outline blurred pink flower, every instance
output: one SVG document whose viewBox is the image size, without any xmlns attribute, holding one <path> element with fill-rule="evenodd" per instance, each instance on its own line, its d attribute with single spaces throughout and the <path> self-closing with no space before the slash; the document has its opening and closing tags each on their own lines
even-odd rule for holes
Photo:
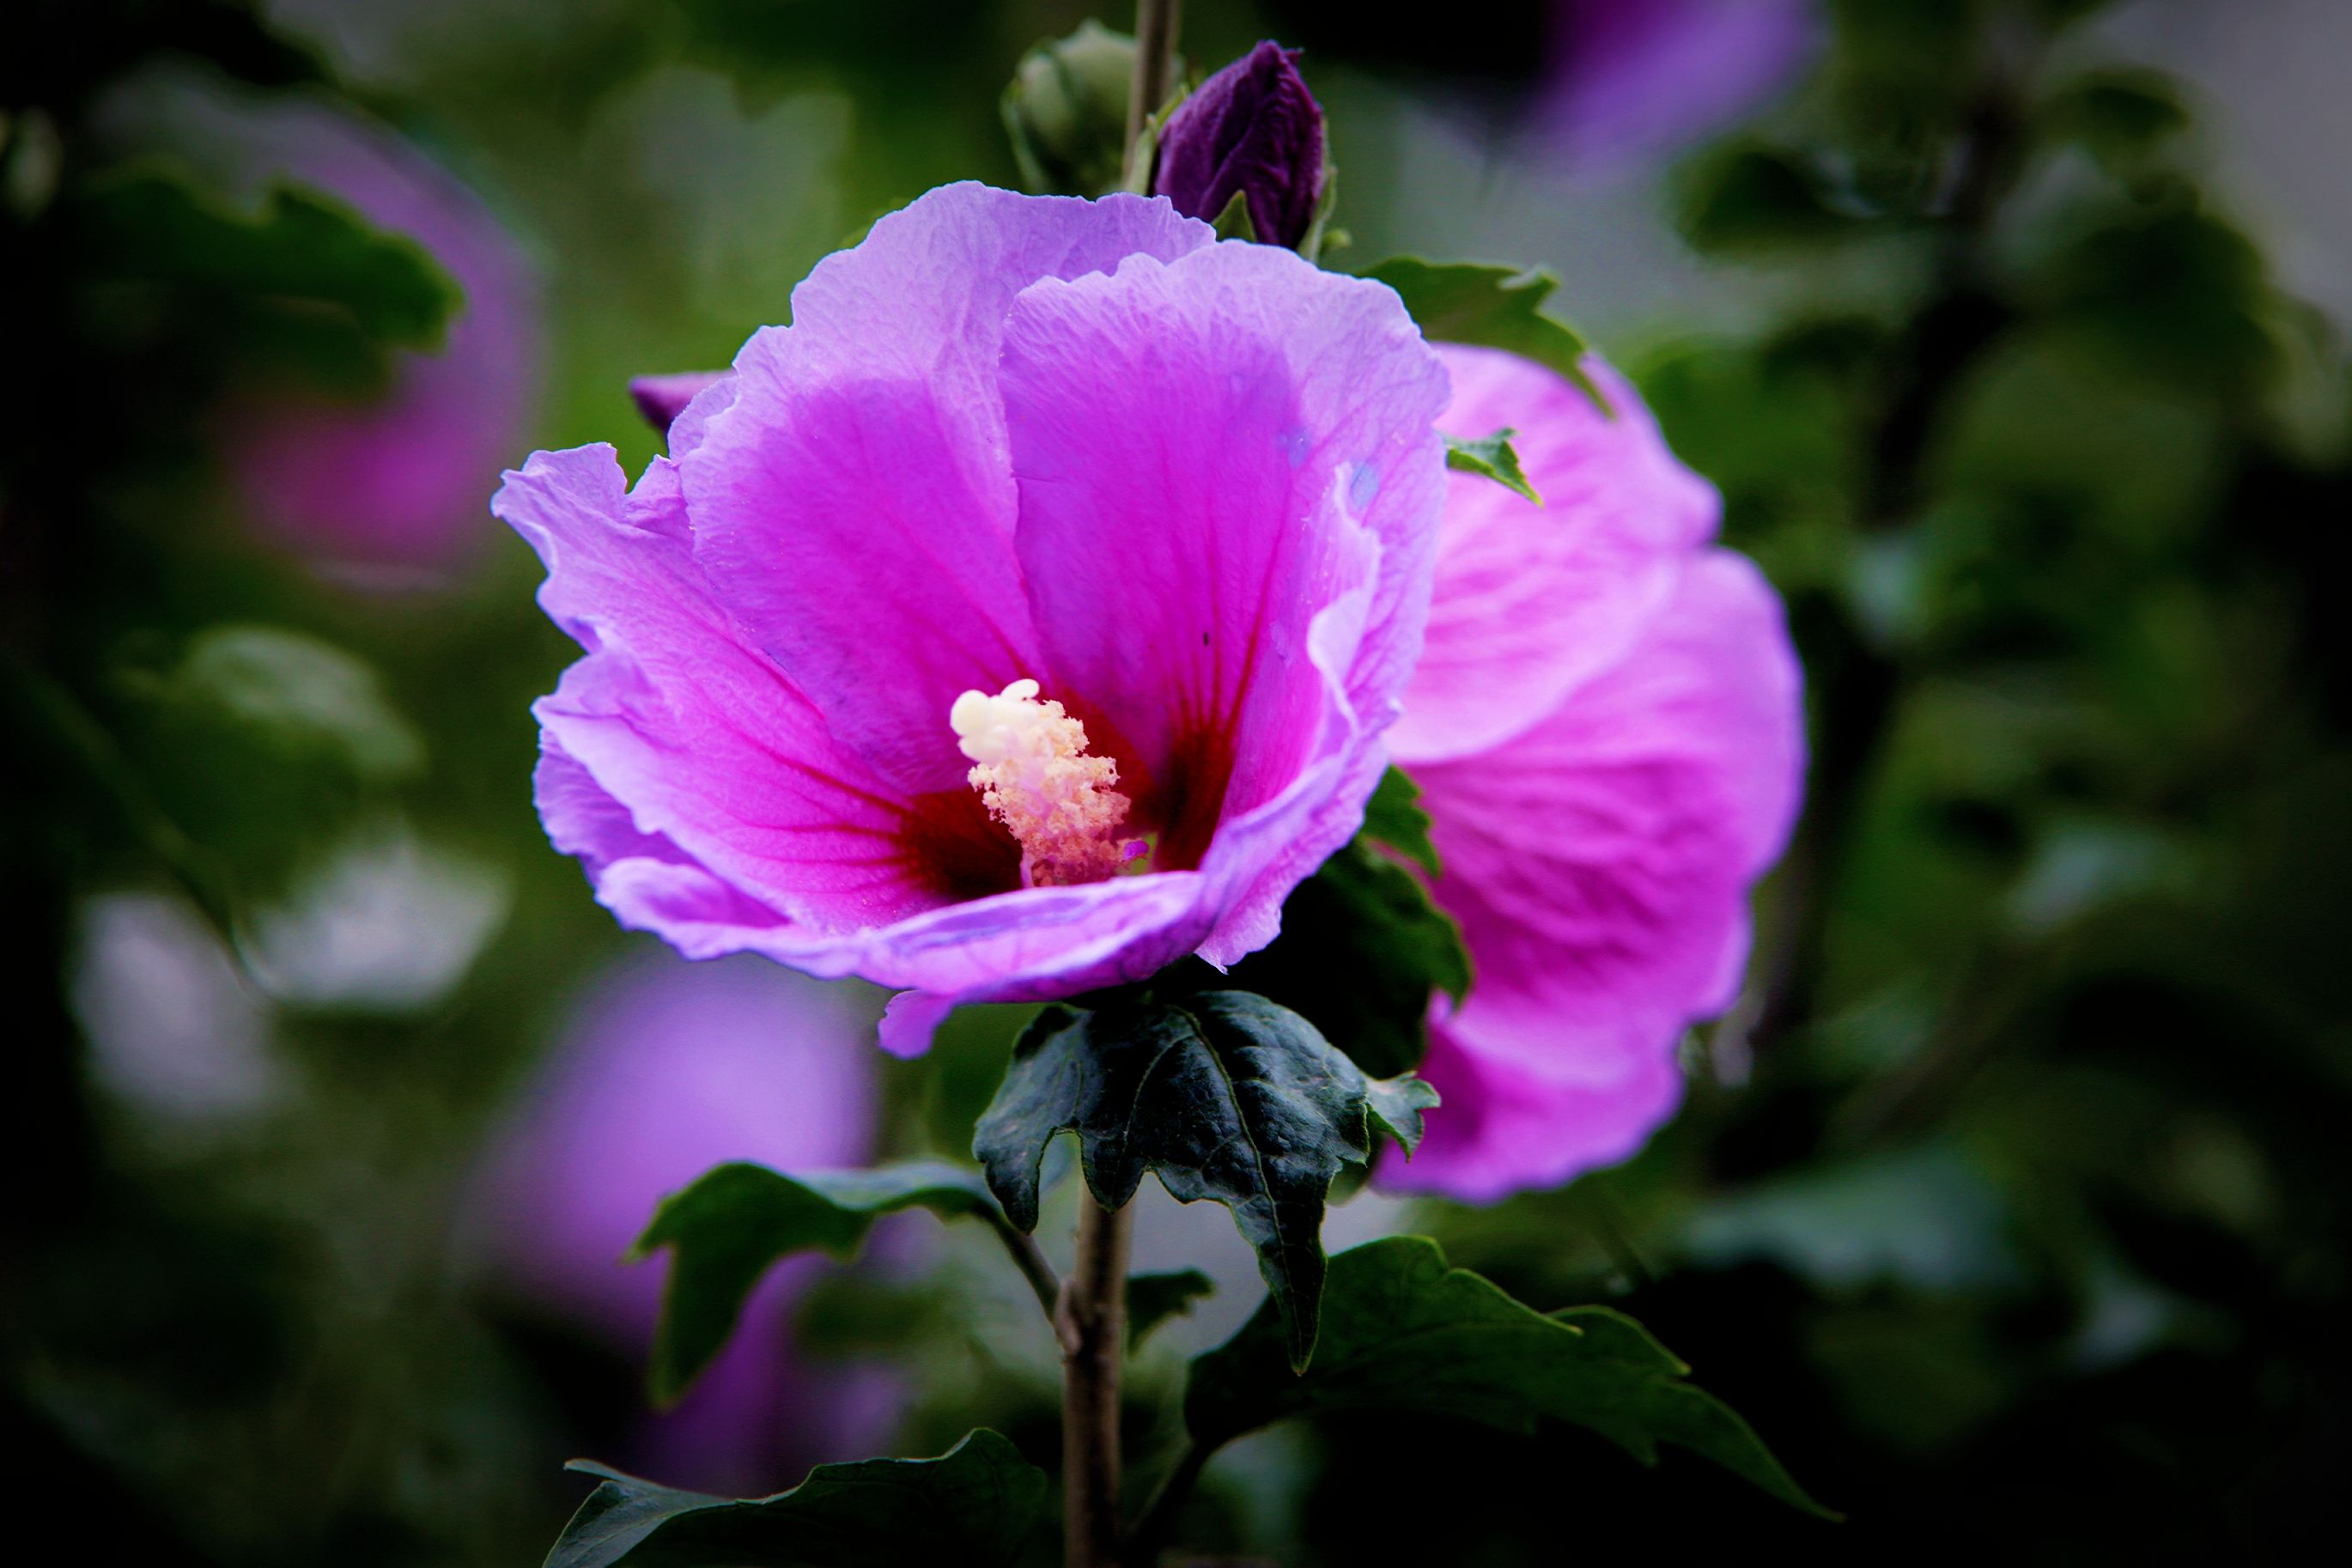
<svg viewBox="0 0 2352 1568">
<path fill-rule="evenodd" d="M 1444 868 L 1433 894 L 1461 922 L 1474 964 L 1474 988 L 1457 1014 L 1434 1011 L 1425 1075 L 1444 1098 L 1412 1163 L 1383 1165 L 1388 1184 L 1483 1201 L 1558 1183 L 1633 1152 L 1680 1100 L 1677 1042 L 1685 1026 L 1728 1005 L 1746 962 L 1748 889 L 1780 854 L 1799 804 L 1803 763 L 1801 678 L 1776 595 L 1746 559 L 1711 545 L 1720 505 L 1715 490 L 1675 460 L 1630 384 L 1594 358 L 1585 362 L 1615 417 L 1551 371 L 1498 351 L 1441 345 L 1454 387 L 1444 428 L 1476 437 L 1510 425 L 1542 510 L 1483 477 L 1451 475 L 1426 645 L 1391 740 L 1392 753 L 1420 786 Z"/>
<path fill-rule="evenodd" d="M 873 1008 L 853 991 L 809 981 L 753 960 L 690 964 L 664 954 L 612 976 L 584 997 L 566 1035 L 483 1154 L 466 1203 L 467 1248 L 499 1295 L 554 1318 L 642 1363 L 657 1322 L 666 1263 L 621 1260 L 662 1199 L 722 1162 L 745 1159 L 788 1171 L 854 1167 L 872 1156 L 877 1114 L 873 1057 L 855 1045 L 872 1032 Z M 788 1311 L 823 1261 L 811 1258 L 787 1261 L 757 1289 L 729 1346 L 676 1409 L 645 1415 L 624 1463 L 667 1483 L 742 1494 L 790 1485 L 812 1464 L 858 1457 L 886 1438 L 902 1391 L 879 1369 L 813 1366 L 794 1359 L 789 1342 Z"/>
<path fill-rule="evenodd" d="M 1547 84 L 1538 112 L 1538 131 L 1573 160 L 1589 161 L 1664 152 L 1707 134 L 1753 110 L 1793 79 L 1818 45 L 1821 29 L 1813 0 L 1554 0 Z"/>
<path fill-rule="evenodd" d="M 319 105 L 297 101 L 218 118 L 247 181 L 293 183 L 341 199 L 378 226 L 408 237 L 431 255 L 462 289 L 464 300 L 436 352 L 397 353 L 388 390 L 362 403 L 287 392 L 244 400 L 228 412 L 225 439 L 230 468 L 253 525 L 264 538 L 335 575 L 384 586 L 436 579 L 456 565 L 489 533 L 483 499 L 532 418 L 541 344 L 536 279 L 501 225 L 473 192 L 412 144 L 389 131 Z"/>
<path fill-rule="evenodd" d="M 1265 246 L 1225 244 L 1158 198 L 1032 198 L 967 184 L 935 189 L 819 266 L 793 293 L 791 327 L 763 329 L 669 426 L 669 451 L 630 489 L 609 446 L 535 454 L 494 502 L 549 567 L 540 603 L 585 651 L 535 709 L 543 731 L 536 797 L 552 843 L 582 858 L 604 905 L 693 957 L 751 950 L 810 972 L 905 988 L 885 1017 L 884 1045 L 916 1052 L 957 1002 L 1051 999 L 1149 976 L 1189 952 L 1227 963 L 1272 940 L 1286 895 L 1354 833 L 1386 760 L 1381 742 L 1419 644 L 1442 493 L 1444 372 L 1392 292 Z"/>
</svg>

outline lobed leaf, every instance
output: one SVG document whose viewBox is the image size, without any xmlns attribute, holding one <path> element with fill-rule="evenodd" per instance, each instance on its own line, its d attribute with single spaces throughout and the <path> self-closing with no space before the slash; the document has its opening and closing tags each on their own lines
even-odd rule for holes
<svg viewBox="0 0 2352 1568">
<path fill-rule="evenodd" d="M 853 1256 L 877 1218 L 918 1206 L 947 1218 L 973 1215 L 1002 1226 L 1003 1215 L 975 1173 L 940 1163 L 922 1162 L 867 1170 L 788 1174 L 749 1163 L 722 1163 L 661 1204 L 630 1256 L 639 1259 L 666 1246 L 674 1252 L 650 1372 L 653 1398 L 663 1405 L 677 1399 L 730 1338 L 751 1290 L 772 1266 L 790 1254 L 816 1248 L 843 1258 Z"/>
<path fill-rule="evenodd" d="M 817 1467 L 796 1489 L 761 1499 L 733 1500 L 660 1486 L 583 1460 L 566 1468 L 600 1479 L 545 1559 L 544 1568 L 866 1568 L 884 1563 L 950 1563 L 972 1568 L 1010 1568 L 1035 1525 L 1047 1491 L 1047 1478 L 995 1431 L 975 1429 L 946 1455 L 928 1459 L 885 1458 Z"/>
<path fill-rule="evenodd" d="M 1542 312 L 1541 307 L 1559 286 L 1559 279 L 1549 271 L 1476 263 L 1437 263 L 1402 255 L 1381 261 L 1362 274 L 1394 289 L 1428 340 L 1502 349 L 1541 363 L 1579 385 L 1606 411 L 1606 404 L 1581 368 L 1587 344 L 1573 328 Z"/>
<path fill-rule="evenodd" d="M 974 1152 L 1012 1222 L 1025 1231 L 1037 1224 L 1039 1167 L 1047 1143 L 1064 1130 L 1077 1134 L 1083 1175 L 1097 1200 L 1113 1209 L 1129 1203 L 1148 1169 L 1180 1203 L 1210 1198 L 1226 1205 L 1255 1250 L 1278 1314 L 1288 1363 L 1303 1367 L 1312 1352 L 1325 1262 L 1318 1234 L 1329 1186 L 1343 1165 L 1370 1163 L 1376 1126 L 1411 1151 L 1421 1139 L 1421 1111 L 1436 1102 L 1435 1091 L 1414 1079 L 1376 1086 L 1305 1018 L 1259 995 L 1215 990 L 1171 1000 L 1124 1003 L 1088 1013 L 1059 1005 L 1042 1013 L 1019 1040 L 1004 1082 L 975 1129 Z"/>
<path fill-rule="evenodd" d="M 1193 1362 L 1183 1405 L 1192 1441 L 1209 1448 L 1288 1416 L 1355 1411 L 1454 1416 L 1516 1433 L 1533 1434 L 1545 1421 L 1564 1421 L 1598 1432 L 1647 1465 L 1666 1443 L 1703 1455 L 1785 1502 L 1824 1517 L 1836 1517 L 1807 1496 L 1736 1412 L 1686 1381 L 1688 1369 L 1632 1320 L 1605 1307 L 1583 1307 L 1546 1316 L 1473 1272 L 1450 1267 L 1436 1243 L 1423 1237 L 1397 1236 L 1359 1247 L 1331 1258 L 1317 1360 L 1299 1376 L 1286 1375 L 1283 1325 L 1263 1308 L 1230 1342 Z"/>
<path fill-rule="evenodd" d="M 1451 469 L 1479 474 L 1501 483 L 1539 507 L 1543 499 L 1526 476 L 1510 439 L 1517 432 L 1507 426 L 1488 437 L 1475 440 L 1449 436 L 1443 437 L 1447 449 L 1447 466 Z"/>
</svg>

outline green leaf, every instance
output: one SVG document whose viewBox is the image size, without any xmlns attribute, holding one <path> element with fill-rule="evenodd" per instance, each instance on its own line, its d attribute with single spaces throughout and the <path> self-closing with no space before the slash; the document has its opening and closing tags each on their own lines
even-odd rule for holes
<svg viewBox="0 0 2352 1568">
<path fill-rule="evenodd" d="M 1126 1299 L 1127 1341 L 1130 1352 L 1158 1326 L 1173 1317 L 1188 1314 L 1195 1302 L 1214 1293 L 1214 1283 L 1203 1271 L 1190 1268 L 1177 1271 L 1133 1275 L 1128 1279 Z"/>
<path fill-rule="evenodd" d="M 630 1255 L 639 1259 L 666 1246 L 675 1249 L 650 1373 L 651 1394 L 661 1405 L 675 1401 L 727 1342 L 751 1289 L 772 1265 L 793 1253 L 818 1248 L 843 1259 L 853 1256 L 877 1217 L 919 1206 L 946 1218 L 973 1215 L 1002 1226 L 1003 1218 L 976 1173 L 941 1163 L 919 1163 L 866 1170 L 789 1175 L 751 1163 L 722 1163 L 662 1203 Z"/>
<path fill-rule="evenodd" d="M 1540 507 L 1543 499 L 1527 478 L 1510 441 L 1516 431 L 1506 426 L 1485 439 L 1469 439 L 1447 435 L 1444 438 L 1447 450 L 1447 466 L 1451 469 L 1479 474 L 1499 482 Z"/>
<path fill-rule="evenodd" d="M 1213 226 L 1219 240 L 1237 239 L 1255 244 L 1259 239 L 1248 206 L 1248 192 L 1237 189 L 1213 221 Z"/>
<path fill-rule="evenodd" d="M 1407 870 L 1365 843 L 1376 832 L 1369 810 L 1365 832 L 1296 889 L 1285 905 L 1282 933 L 1274 943 L 1235 964 L 1228 978 L 1302 1015 L 1367 1074 L 1386 1078 L 1415 1068 L 1427 1050 L 1427 1014 L 1433 994 L 1441 990 L 1459 1002 L 1470 988 L 1472 974 L 1459 928 Z M 1418 847 L 1434 862 L 1423 828 Z"/>
<path fill-rule="evenodd" d="M 2163 73 L 2144 68 L 2124 68 L 2090 71 L 2063 85 L 2046 103 L 2040 116 L 2044 135 L 2079 143 L 2108 169 L 2128 174 L 2188 129 L 2192 118 L 2173 80 Z"/>
<path fill-rule="evenodd" d="M 1588 346 L 1574 329 L 1542 312 L 1541 307 L 1559 286 L 1558 277 L 1547 270 L 1470 263 L 1433 263 L 1412 256 L 1381 260 L 1362 275 L 1394 288 L 1426 339 L 1502 349 L 1542 363 L 1579 385 L 1606 411 L 1607 405 L 1580 366 Z"/>
<path fill-rule="evenodd" d="M 1785 1502 L 1825 1517 L 1835 1517 L 1804 1493 L 1737 1413 L 1685 1380 L 1689 1369 L 1628 1317 L 1604 1307 L 1583 1307 L 1547 1315 L 1524 1305 L 1476 1273 L 1449 1267 L 1437 1244 L 1424 1237 L 1397 1237 L 1369 1243 L 1331 1258 L 1321 1345 L 1314 1365 L 1298 1377 L 1286 1376 L 1282 1327 L 1264 1308 L 1227 1343 L 1193 1362 L 1185 1395 L 1185 1421 L 1194 1442 L 1211 1447 L 1288 1416 L 1355 1411 L 1453 1416 L 1531 1436 L 1548 1420 L 1575 1424 L 1605 1436 L 1647 1465 L 1663 1443 L 1704 1455 Z"/>
<path fill-rule="evenodd" d="M 972 1568 L 1009 1568 L 1037 1521 L 1049 1483 L 1003 1436 L 984 1428 L 973 1431 L 945 1456 L 928 1459 L 883 1458 L 817 1467 L 797 1488 L 764 1499 L 732 1500 L 663 1487 L 582 1460 L 566 1468 L 600 1479 L 545 1560 L 544 1568 L 859 1568 L 887 1563 L 953 1563 Z"/>
<path fill-rule="evenodd" d="M 1685 237 L 1699 250 L 1718 253 L 1770 253 L 1849 237 L 1858 231 L 1856 221 L 1832 209 L 1821 175 L 1798 153 L 1758 142 L 1741 142 L 1724 148 L 1695 163 L 1682 177 L 1678 221 Z"/>
<path fill-rule="evenodd" d="M 147 169 L 108 180 L 91 190 L 79 216 L 94 252 L 89 268 L 93 276 L 302 300 L 342 308 L 370 337 L 389 345 L 431 348 L 461 300 L 459 289 L 424 249 L 406 238 L 371 227 L 355 211 L 320 195 L 285 186 L 273 189 L 257 214 L 245 215 L 164 174 Z"/>
<path fill-rule="evenodd" d="M 1109 1208 L 1125 1206 L 1149 1169 L 1181 1203 L 1210 1198 L 1225 1205 L 1254 1249 L 1281 1319 L 1289 1363 L 1303 1366 L 1312 1352 L 1324 1265 L 1319 1232 L 1328 1188 L 1343 1165 L 1370 1163 L 1374 1129 L 1387 1131 L 1410 1152 L 1421 1139 L 1421 1110 L 1437 1102 L 1434 1091 L 1417 1080 L 1376 1086 L 1304 1018 L 1255 994 L 1215 990 L 1168 1001 L 1122 1003 L 1092 1012 L 1050 1007 L 1022 1035 L 1003 1086 L 975 1130 L 974 1151 L 1012 1222 L 1028 1231 L 1037 1220 L 1039 1168 L 1047 1142 L 1064 1130 L 1077 1133 L 1084 1177 L 1096 1198 Z"/>
<path fill-rule="evenodd" d="M 1429 813 L 1418 805 L 1421 790 L 1402 770 L 1392 765 L 1385 771 L 1366 805 L 1361 835 L 1387 847 L 1435 877 L 1442 872 L 1441 862 L 1430 836 L 1432 821 Z"/>
</svg>

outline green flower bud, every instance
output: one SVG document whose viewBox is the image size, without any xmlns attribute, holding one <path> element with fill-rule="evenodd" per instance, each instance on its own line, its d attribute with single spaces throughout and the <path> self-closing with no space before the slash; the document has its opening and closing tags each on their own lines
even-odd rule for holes
<svg viewBox="0 0 2352 1568">
<path fill-rule="evenodd" d="M 1118 188 L 1123 173 L 1126 124 L 1136 45 L 1133 38 L 1088 19 L 1066 37 L 1041 42 L 1022 58 L 1002 100 L 1003 114 L 1025 186 L 1035 193 L 1094 196 Z"/>
</svg>

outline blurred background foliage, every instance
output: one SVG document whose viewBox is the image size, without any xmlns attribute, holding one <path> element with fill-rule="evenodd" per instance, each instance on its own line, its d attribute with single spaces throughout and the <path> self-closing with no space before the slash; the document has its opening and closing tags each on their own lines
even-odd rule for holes
<svg viewBox="0 0 2352 1568">
<path fill-rule="evenodd" d="M 1850 1523 L 1812 1524 L 1691 1461 L 1644 1473 L 1590 1439 L 1351 1425 L 1260 1437 L 1212 1468 L 1192 1535 L 1284 1563 L 1551 1563 L 1573 1551 L 2133 1561 L 2284 1550 L 2344 1513 L 2352 1077 L 2352 645 L 2339 607 L 2352 487 L 2352 202 L 2340 181 L 2352 16 L 2326 0 L 1841 0 L 1646 68 L 1601 44 L 1663 5 L 1519 5 L 1408 26 L 1382 7 L 1192 0 L 1185 54 L 1213 67 L 1269 33 L 1298 46 L 1331 118 L 1354 265 L 1399 250 L 1552 266 L 1580 327 L 1640 380 L 1678 450 L 1726 493 L 1726 532 L 1786 595 L 1811 682 L 1814 771 L 1797 844 L 1762 894 L 1752 985 L 1732 1016 L 1688 1039 L 1689 1107 L 1629 1165 L 1484 1210 L 1364 1195 L 1334 1214 L 1333 1244 L 1411 1226 L 1536 1305 L 1610 1300 L 1650 1324 Z M 16 1492 L 132 1559 L 250 1564 L 531 1562 L 578 1496 L 561 1458 L 672 1453 L 678 1483 L 778 1487 L 856 1444 L 928 1453 L 984 1419 L 1048 1462 L 1055 1439 L 1049 1351 L 999 1262 L 918 1215 L 779 1298 L 809 1415 L 711 1448 L 646 1448 L 636 1346 L 481 1241 L 533 1219 L 486 1205 L 488 1152 L 528 1121 L 614 970 L 683 969 L 612 927 L 531 817 L 528 709 L 569 656 L 530 600 L 536 569 L 484 512 L 499 458 L 604 438 L 634 468 L 656 449 L 623 391 L 630 374 L 721 364 L 821 254 L 935 183 L 1017 180 L 996 98 L 1022 51 L 1088 14 L 1075 3 L 751 0 L 27 0 L 0 56 L 0 656 L 10 1055 L 4 1430 Z M 913 1065 L 858 1058 L 861 1089 L 763 1089 L 778 1116 L 856 1118 L 825 1150 L 963 1153 L 1018 1014 L 981 1009 Z M 1229 1331 L 1255 1297 L 1231 1227 L 1159 1202 L 1139 1267 L 1208 1266 L 1223 1289 L 1146 1347 L 1131 1441 L 1148 1458 L 1170 1431 L 1179 1352 Z M 319 500 L 256 432 L 289 429 L 298 452 L 349 438 Z M 853 989 L 824 1003 L 851 1053 L 876 1000 Z"/>
</svg>

